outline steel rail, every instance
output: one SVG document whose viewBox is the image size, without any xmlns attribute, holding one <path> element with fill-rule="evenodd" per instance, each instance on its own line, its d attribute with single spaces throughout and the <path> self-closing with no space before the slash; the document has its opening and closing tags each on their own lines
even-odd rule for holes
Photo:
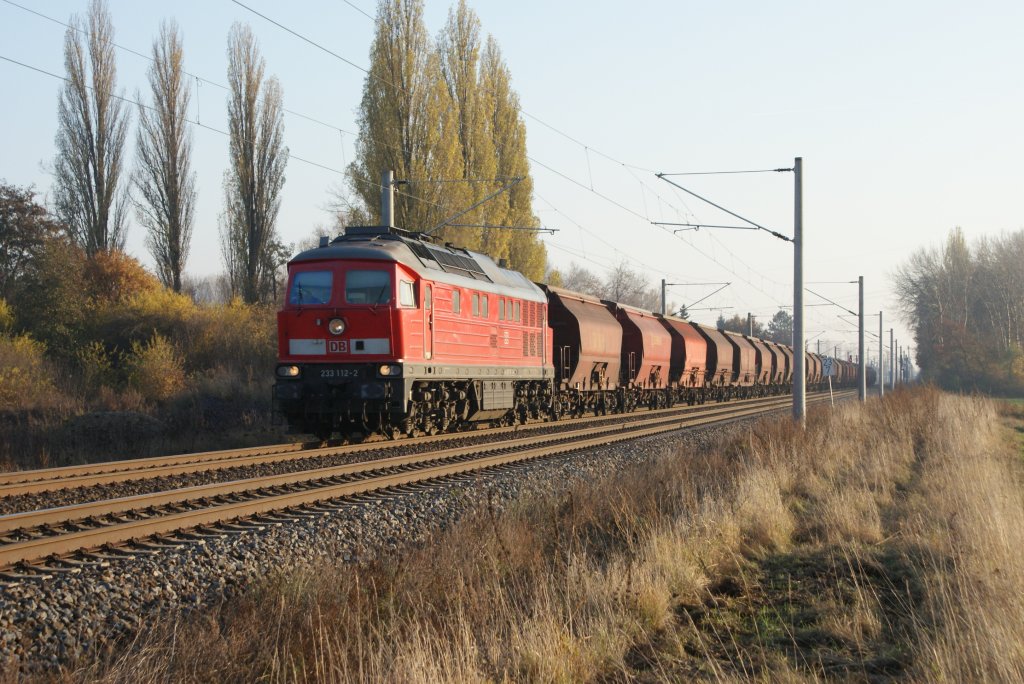
<svg viewBox="0 0 1024 684">
<path fill-rule="evenodd" d="M 680 419 L 672 416 L 659 416 L 629 423 L 619 423 L 598 428 L 587 428 L 552 434 L 529 436 L 490 444 L 474 445 L 389 457 L 367 461 L 282 474 L 261 476 L 225 482 L 213 483 L 69 505 L 47 509 L 19 512 L 0 516 L 0 534 L 17 530 L 77 521 L 152 507 L 248 492 L 260 489 L 362 473 L 501 450 L 520 448 L 527 445 L 571 440 L 590 435 L 620 432 L 630 426 L 641 428 L 668 422 L 675 423 Z M 733 413 L 737 408 L 754 408 L 729 405 L 718 405 L 693 417 L 713 418 Z M 768 403 L 760 404 L 755 408 L 766 410 L 788 402 L 784 398 Z"/>
<path fill-rule="evenodd" d="M 730 421 L 784 408 L 789 402 L 784 398 L 767 406 L 728 406 L 726 410 L 707 415 L 654 419 L 659 425 L 636 428 L 636 423 L 612 426 L 595 436 L 592 430 L 574 431 L 591 435 L 580 439 L 559 439 L 557 444 L 531 446 L 547 437 L 549 441 L 557 436 L 531 437 L 513 441 L 524 448 L 516 452 L 492 454 L 468 461 L 430 465 L 418 469 L 380 474 L 360 480 L 306 488 L 239 501 L 210 502 L 197 509 L 167 513 L 152 511 L 152 516 L 137 520 L 121 520 L 93 528 L 11 542 L 0 547 L 0 569 L 20 563 L 128 542 L 138 539 L 321 502 L 367 492 L 436 479 L 444 476 L 474 472 L 489 468 L 598 447 L 712 423 Z M 199 490 L 212 491 L 225 485 L 219 484 L 175 490 L 155 495 L 143 495 L 37 512 L 45 517 L 67 515 L 70 509 L 92 509 L 94 517 L 100 515 L 98 505 L 105 504 L 104 515 L 155 507 L 160 499 L 164 504 L 183 503 L 182 495 L 196 502 Z M 236 486 L 230 491 L 220 491 L 219 495 L 254 493 L 253 483 L 257 483 L 256 492 L 287 484 L 323 482 L 331 476 L 315 476 L 317 470 L 227 484 Z M 429 464 L 440 460 L 437 452 L 330 468 L 335 477 L 360 468 L 370 472 L 413 465 L 415 460 Z M 29 520 L 29 513 L 0 517 L 5 526 L 9 519 Z M 485 451 L 507 451 L 514 446 L 510 443 L 500 443 Z M 199 503 L 207 503 L 213 493 L 198 496 Z M 479 447 L 464 447 L 453 451 L 480 451 Z"/>
<path fill-rule="evenodd" d="M 570 428 L 575 424 L 600 423 L 615 420 L 619 415 L 610 415 L 581 418 L 559 423 L 541 422 L 520 426 L 434 435 L 395 441 L 384 441 L 304 449 L 302 444 L 268 446 L 206 452 L 176 456 L 135 459 L 37 470 L 0 473 L 0 498 L 4 497 L 200 472 L 210 470 L 301 460 L 327 456 L 339 456 L 458 440 L 473 435 L 495 435 L 561 425 Z M 646 415 L 684 415 L 712 409 L 726 404 L 675 407 L 651 411 Z M 783 394 L 733 402 L 727 405 L 743 406 L 773 401 Z"/>
</svg>

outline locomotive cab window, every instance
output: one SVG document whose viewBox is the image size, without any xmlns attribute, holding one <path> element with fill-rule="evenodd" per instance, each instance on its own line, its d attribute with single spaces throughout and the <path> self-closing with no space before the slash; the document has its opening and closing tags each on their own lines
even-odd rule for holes
<svg viewBox="0 0 1024 684">
<path fill-rule="evenodd" d="M 367 304 L 371 305 L 386 304 L 391 301 L 391 282 L 389 273 L 382 271 L 375 271 L 353 270 L 346 273 L 345 302 L 351 304 Z"/>
<path fill-rule="evenodd" d="M 514 319 L 516 322 L 520 322 L 520 303 L 518 300 L 514 302 Z"/>
<path fill-rule="evenodd" d="M 326 304 L 330 302 L 333 275 L 331 271 L 304 271 L 295 273 L 289 293 L 289 304 L 297 305 Z"/>
<path fill-rule="evenodd" d="M 479 294 L 475 293 L 472 296 L 472 316 L 479 316 L 480 314 Z"/>
<path fill-rule="evenodd" d="M 487 295 L 483 295 L 482 300 L 482 316 L 486 318 L 489 317 L 489 308 L 488 306 L 489 298 Z"/>
<path fill-rule="evenodd" d="M 400 283 L 399 299 L 402 306 L 411 307 L 415 307 L 415 300 L 413 284 L 412 282 L 401 280 Z"/>
<path fill-rule="evenodd" d="M 505 299 L 499 299 L 498 313 L 498 317 L 501 321 L 505 320 Z"/>
<path fill-rule="evenodd" d="M 461 312 L 461 290 L 455 289 L 452 293 L 452 307 L 453 313 L 457 314 Z"/>
</svg>

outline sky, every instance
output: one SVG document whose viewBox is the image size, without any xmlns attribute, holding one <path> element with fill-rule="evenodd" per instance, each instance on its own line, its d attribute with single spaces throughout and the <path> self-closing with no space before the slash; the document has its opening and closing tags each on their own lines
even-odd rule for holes
<svg viewBox="0 0 1024 684">
<path fill-rule="evenodd" d="M 751 312 L 762 322 L 792 300 L 793 246 L 762 232 L 707 229 L 682 232 L 652 222 L 737 224 L 737 220 L 675 188 L 654 174 L 787 168 L 802 156 L 806 287 L 856 312 L 858 276 L 864 276 L 867 330 L 877 332 L 879 311 L 905 347 L 913 344 L 906 321 L 900 320 L 891 276 L 916 249 L 938 245 L 956 225 L 972 240 L 1024 227 L 1024 134 L 1024 93 L 1019 84 L 1024 55 L 1024 3 L 919 1 L 647 2 L 480 0 L 469 3 L 501 47 L 521 100 L 535 185 L 534 210 L 544 226 L 559 231 L 546 238 L 551 265 L 565 271 L 574 262 L 602 275 L 623 260 L 647 276 L 653 288 L 668 280 L 670 303 L 692 304 L 728 281 L 730 286 L 693 307 L 696 321 Z M 190 117 L 206 126 L 226 130 L 226 37 L 233 22 L 249 23 L 259 40 L 268 69 L 284 86 L 285 141 L 291 153 L 277 228 L 285 243 L 298 243 L 329 222 L 331 195 L 344 187 L 341 171 L 353 158 L 357 115 L 373 32 L 373 0 L 247 0 L 109 1 L 118 45 L 118 84 L 125 97 L 147 99 L 146 61 L 128 50 L 148 54 L 162 20 L 174 17 L 183 32 L 187 71 L 204 79 L 194 84 Z M 45 199 L 50 191 L 59 80 L 0 58 L 0 180 L 35 187 Z M 16 5 L 63 22 L 86 11 L 87 0 L 0 0 L 0 57 L 62 75 L 64 27 Z M 792 172 L 673 177 L 683 186 L 765 227 L 792 236 L 795 215 Z M 194 127 L 194 158 L 199 194 L 188 272 L 202 277 L 222 270 L 217 226 L 229 140 L 208 128 Z M 809 348 L 856 354 L 856 322 L 841 309 L 828 305 L 806 308 Z M 425 17 L 432 35 L 442 28 L 451 4 L 426 0 Z M 133 221 L 127 251 L 151 265 L 142 228 Z M 248 6 L 336 54 L 330 54 L 258 16 Z M 877 337 L 867 335 L 869 358 L 877 354 Z M 825 304 L 808 293 L 806 304 Z"/>
</svg>

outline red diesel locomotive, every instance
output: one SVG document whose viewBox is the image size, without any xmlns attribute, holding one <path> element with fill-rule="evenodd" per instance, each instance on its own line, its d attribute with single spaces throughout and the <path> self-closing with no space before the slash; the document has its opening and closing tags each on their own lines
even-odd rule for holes
<svg viewBox="0 0 1024 684">
<path fill-rule="evenodd" d="M 436 245 L 411 233 L 388 227 L 350 227 L 344 236 L 297 255 L 289 264 L 288 300 L 278 314 L 279 360 L 274 398 L 279 410 L 295 430 L 325 439 L 335 432 L 358 433 L 380 432 L 392 436 L 420 431 L 432 434 L 474 421 L 537 417 L 549 407 L 552 370 L 550 355 L 551 333 L 547 326 L 547 300 L 543 292 L 521 274 L 498 265 L 484 255 L 449 246 Z"/>
<path fill-rule="evenodd" d="M 298 255 L 290 261 L 286 303 L 278 315 L 279 357 L 274 403 L 294 431 L 326 439 L 336 432 L 346 435 L 381 433 L 390 437 L 455 430 L 482 421 L 498 424 L 632 410 L 789 392 L 794 358 L 792 348 L 545 285 L 540 286 L 484 255 L 448 245 L 438 245 L 425 236 L 391 227 L 351 227 L 340 237 Z M 809 352 L 804 359 L 809 390 L 823 387 L 822 358 Z M 839 360 L 834 385 L 855 384 L 857 368 Z"/>
</svg>

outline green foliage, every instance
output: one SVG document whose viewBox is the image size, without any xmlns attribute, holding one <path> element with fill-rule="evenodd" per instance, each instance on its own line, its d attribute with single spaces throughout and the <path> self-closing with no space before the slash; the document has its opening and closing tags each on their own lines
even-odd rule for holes
<svg viewBox="0 0 1024 684">
<path fill-rule="evenodd" d="M 39 253 L 47 241 L 60 235 L 59 225 L 49 215 L 46 209 L 35 201 L 35 190 L 30 187 L 23 189 L 0 181 L 0 297 L 10 298 L 14 295 L 30 261 Z"/>
<path fill-rule="evenodd" d="M 115 366 L 115 355 L 108 351 L 100 341 L 90 341 L 75 350 L 74 356 L 82 388 L 89 393 L 98 392 L 102 387 L 116 385 Z"/>
<path fill-rule="evenodd" d="M 84 251 L 70 242 L 60 239 L 48 239 L 42 244 L 32 260 L 26 266 L 15 297 L 11 301 L 15 315 L 16 329 L 27 332 L 45 344 L 51 355 L 66 359 L 80 343 L 80 334 L 88 318 L 90 296 L 85 286 L 85 273 L 86 257 Z"/>
<path fill-rule="evenodd" d="M 781 344 L 791 345 L 793 337 L 793 317 L 788 311 L 781 309 L 773 315 L 768 325 L 767 334 L 767 338 L 774 342 Z"/>
<path fill-rule="evenodd" d="M 718 328 L 745 335 L 747 335 L 750 329 L 747 318 L 738 314 L 734 314 L 731 318 L 725 320 L 724 315 L 720 315 L 716 324 Z M 755 319 L 752 323 L 754 337 L 763 338 L 766 333 L 765 327 Z"/>
</svg>

